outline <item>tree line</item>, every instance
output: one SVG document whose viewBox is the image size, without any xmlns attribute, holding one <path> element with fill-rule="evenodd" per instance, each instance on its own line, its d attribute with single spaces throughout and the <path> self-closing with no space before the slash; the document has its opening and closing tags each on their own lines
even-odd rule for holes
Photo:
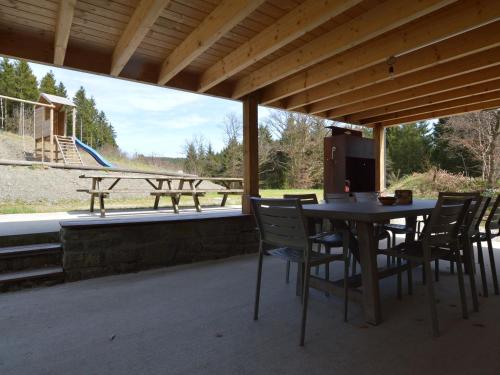
<svg viewBox="0 0 500 375">
<path fill-rule="evenodd" d="M 442 169 L 450 173 L 461 174 L 472 177 L 482 177 L 491 186 L 498 185 L 500 176 L 500 111 L 493 110 L 440 119 L 435 124 L 427 121 L 386 128 L 386 159 L 388 183 L 415 172 L 424 172 L 432 168 Z M 261 186 L 265 188 L 321 188 L 323 183 L 323 138 L 329 135 L 329 130 L 324 127 L 333 123 L 312 116 L 282 111 L 273 111 L 265 121 L 259 124 L 259 171 Z M 225 137 L 223 149 L 215 153 L 211 144 L 201 137 L 195 137 L 185 143 L 185 171 L 199 175 L 216 176 L 241 177 L 243 173 L 243 148 L 241 140 L 242 126 L 241 119 L 233 114 L 228 114 L 223 125 Z M 372 137 L 370 129 L 363 128 L 364 137 Z"/>
<path fill-rule="evenodd" d="M 21 60 L 17 61 L 4 58 L 0 61 L 0 94 L 7 96 L 33 101 L 37 101 L 41 93 L 50 94 L 68 98 L 66 87 L 62 81 L 57 82 L 53 72 L 49 71 L 38 83 L 37 79 L 28 63 Z M 82 141 L 96 148 L 100 148 L 106 145 L 117 147 L 115 130 L 103 111 L 98 109 L 95 101 L 93 97 L 88 95 L 84 87 L 80 87 L 72 99 L 77 108 L 76 131 L 77 136 L 82 138 Z M 15 119 L 19 117 L 19 104 L 11 101 L 5 101 L 5 117 Z M 72 134 L 73 125 L 71 116 L 68 116 L 68 133 Z M 6 130 L 17 131 L 17 121 L 11 121 L 11 127 Z"/>
</svg>

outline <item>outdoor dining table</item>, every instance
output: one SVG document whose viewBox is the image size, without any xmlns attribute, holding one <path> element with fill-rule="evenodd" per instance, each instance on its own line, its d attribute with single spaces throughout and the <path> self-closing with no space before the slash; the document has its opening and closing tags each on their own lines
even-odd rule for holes
<svg viewBox="0 0 500 375">
<path fill-rule="evenodd" d="M 386 222 L 392 219 L 404 218 L 407 225 L 415 230 L 417 217 L 430 214 L 436 203 L 436 200 L 414 200 L 412 204 L 384 206 L 377 201 L 369 202 L 349 202 L 314 204 L 303 206 L 304 213 L 307 217 L 349 221 L 356 226 L 361 270 L 361 296 L 366 322 L 376 325 L 382 321 L 379 287 L 379 279 L 396 273 L 397 269 L 393 267 L 389 269 L 379 269 L 377 263 L 377 241 L 375 237 L 374 224 Z M 340 283 L 327 281 L 318 277 L 312 277 L 310 285 L 315 288 L 326 291 L 335 293 L 341 290 Z M 414 241 L 414 234 L 408 234 L 406 240 Z"/>
</svg>

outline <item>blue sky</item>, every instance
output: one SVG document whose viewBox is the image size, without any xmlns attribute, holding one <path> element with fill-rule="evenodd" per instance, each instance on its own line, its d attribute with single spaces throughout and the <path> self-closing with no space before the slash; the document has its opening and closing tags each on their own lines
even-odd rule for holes
<svg viewBox="0 0 500 375">
<path fill-rule="evenodd" d="M 73 96 L 80 86 L 84 86 L 88 94 L 93 96 L 99 109 L 104 111 L 116 130 L 118 144 L 120 148 L 130 154 L 137 152 L 147 155 L 167 156 L 174 157 L 182 156 L 185 141 L 195 136 L 201 136 L 206 140 L 211 142 L 215 150 L 220 150 L 223 145 L 223 124 L 225 115 L 232 112 L 241 117 L 242 107 L 240 102 L 227 100 L 149 85 L 42 65 L 30 63 L 31 68 L 39 80 L 52 69 L 57 81 L 62 81 L 66 86 L 69 97 Z M 270 111 L 262 107 L 259 111 L 259 118 L 265 118 Z"/>
</svg>

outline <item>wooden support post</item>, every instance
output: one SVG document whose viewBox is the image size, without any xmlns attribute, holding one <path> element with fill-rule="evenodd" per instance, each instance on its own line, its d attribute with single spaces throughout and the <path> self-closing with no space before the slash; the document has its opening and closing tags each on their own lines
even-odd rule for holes
<svg viewBox="0 0 500 375">
<path fill-rule="evenodd" d="M 75 138 L 76 136 L 76 108 L 73 108 L 72 113 L 72 137 Z"/>
<path fill-rule="evenodd" d="M 49 161 L 52 162 L 53 162 L 54 158 L 54 111 L 52 107 L 50 110 L 50 146 L 49 144 L 50 154 Z"/>
<path fill-rule="evenodd" d="M 67 112 L 65 109 L 64 114 L 64 136 L 67 137 Z"/>
<path fill-rule="evenodd" d="M 375 144 L 375 191 L 381 191 L 385 190 L 385 133 L 385 129 L 381 124 L 376 124 L 373 128 L 373 136 Z"/>
<path fill-rule="evenodd" d="M 243 188 L 244 192 L 242 196 L 242 212 L 250 215 L 251 211 L 250 197 L 259 195 L 258 153 L 258 103 L 257 98 L 253 95 L 249 95 L 243 99 L 243 136 L 244 158 L 244 183 Z"/>
</svg>

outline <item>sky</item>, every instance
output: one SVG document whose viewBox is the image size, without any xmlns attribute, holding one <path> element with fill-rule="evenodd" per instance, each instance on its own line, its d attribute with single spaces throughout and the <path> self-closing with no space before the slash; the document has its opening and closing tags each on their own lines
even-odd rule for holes
<svg viewBox="0 0 500 375">
<path fill-rule="evenodd" d="M 82 85 L 86 90 L 87 94 L 94 97 L 98 109 L 103 110 L 114 127 L 117 135 L 117 142 L 120 148 L 131 155 L 137 152 L 146 155 L 182 157 L 185 142 L 195 136 L 201 137 L 210 142 L 215 150 L 220 150 L 223 146 L 224 133 L 223 129 L 224 117 L 231 112 L 241 117 L 242 111 L 241 102 L 222 99 L 123 80 L 37 64 L 29 63 L 39 82 L 47 72 L 52 70 L 57 81 L 62 81 L 67 89 L 70 99 Z M 269 109 L 259 107 L 259 118 L 264 119 L 269 113 Z"/>
</svg>

